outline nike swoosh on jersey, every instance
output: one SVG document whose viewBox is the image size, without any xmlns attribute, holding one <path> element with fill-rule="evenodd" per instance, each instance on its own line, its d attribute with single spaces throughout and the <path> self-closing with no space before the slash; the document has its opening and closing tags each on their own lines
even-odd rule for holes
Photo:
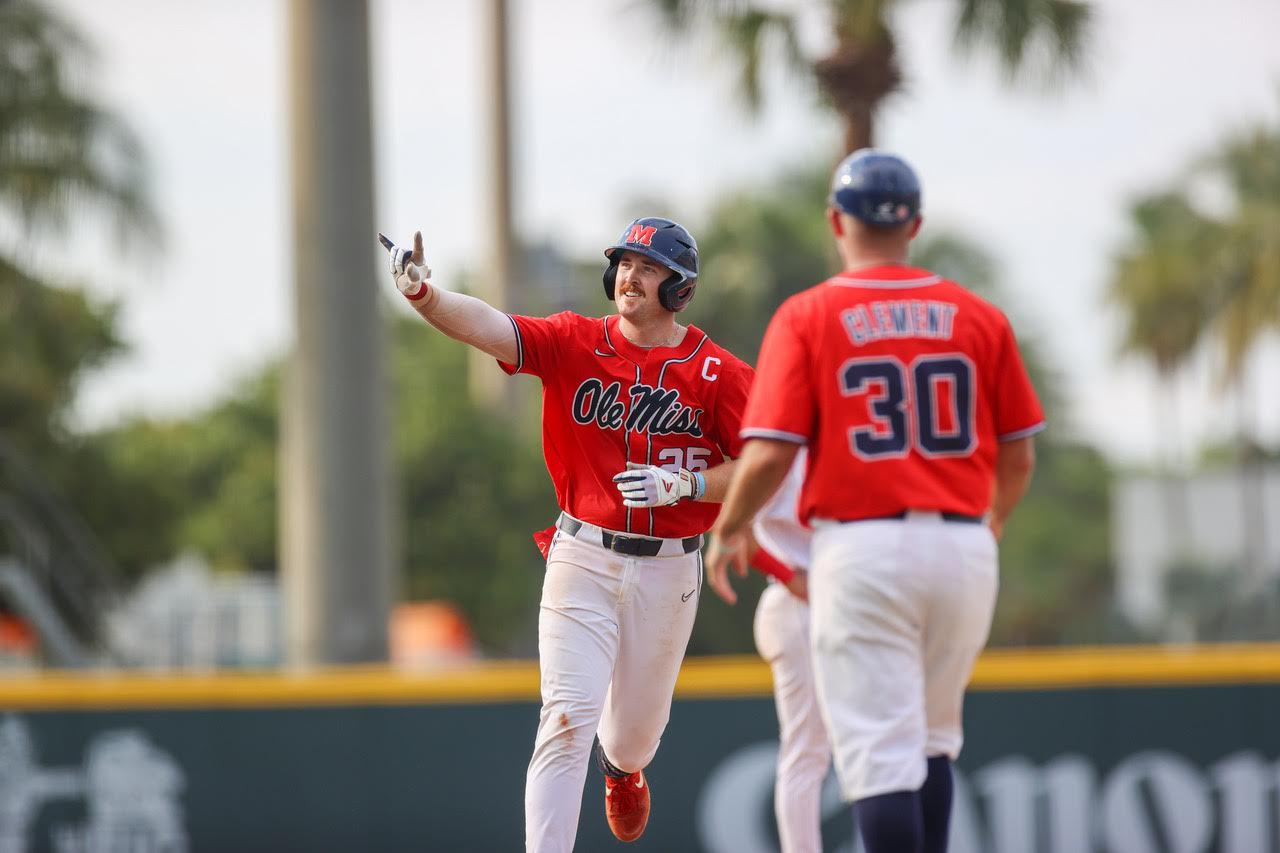
<svg viewBox="0 0 1280 853">
<path fill-rule="evenodd" d="M 616 357 L 614 353 L 608 352 L 602 352 L 598 347 L 594 351 L 597 356 L 606 357 Z"/>
</svg>

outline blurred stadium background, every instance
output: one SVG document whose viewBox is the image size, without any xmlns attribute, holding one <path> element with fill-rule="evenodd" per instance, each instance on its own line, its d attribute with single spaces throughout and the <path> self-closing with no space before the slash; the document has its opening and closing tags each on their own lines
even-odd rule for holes
<svg viewBox="0 0 1280 853">
<path fill-rule="evenodd" d="M 538 0 L 167 3 L 6 0 L 0 13 L 0 851 L 518 850 L 523 776 L 537 716 L 536 615 L 541 563 L 529 537 L 556 512 L 540 453 L 537 394 L 420 324 L 385 280 L 374 231 L 405 236 L 422 227 L 436 272 L 515 313 L 599 312 L 599 250 L 631 216 L 660 211 L 684 220 L 699 239 L 705 275 L 688 318 L 751 361 L 771 311 L 789 294 L 828 275 L 835 260 L 821 215 L 828 169 L 846 150 L 871 142 L 902 151 L 923 173 L 927 223 L 915 260 L 976 287 L 1012 315 L 1051 421 L 1032 488 L 1007 530 L 993 645 L 974 675 L 953 851 L 1280 852 L 1280 176 L 1280 7 L 1268 0 L 1164 4 L 1149 0 L 759 0 Z M 736 609 L 703 600 L 666 742 L 652 770 L 656 813 L 641 849 L 749 853 L 778 849 L 770 806 L 775 729 L 767 668 L 753 657 L 751 591 Z M 829 850 L 856 850 L 852 823 L 828 784 L 824 830 Z M 589 778 L 578 849 L 612 845 Z"/>
</svg>

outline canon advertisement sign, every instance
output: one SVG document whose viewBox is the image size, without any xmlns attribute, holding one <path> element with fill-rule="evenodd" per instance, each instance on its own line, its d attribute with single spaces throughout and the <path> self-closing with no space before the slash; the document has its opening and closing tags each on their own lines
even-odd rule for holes
<svg viewBox="0 0 1280 853">
<path fill-rule="evenodd" d="M 1174 752 L 1152 751 L 1133 754 L 1102 775 L 1087 756 L 1066 754 L 1038 766 L 1020 756 L 1005 757 L 968 774 L 958 770 L 950 849 L 952 853 L 1268 853 L 1280 852 L 1280 802 L 1277 798 L 1280 762 L 1253 752 L 1232 753 L 1204 770 Z M 778 846 L 772 820 L 776 743 L 763 742 L 744 747 L 726 758 L 709 776 L 697 806 L 698 840 L 708 853 L 776 853 Z M 861 853 L 848 805 L 840 801 L 834 774 L 829 776 L 823 794 L 824 833 L 829 851 L 833 834 L 845 839 L 840 853 Z M 848 815 L 848 828 L 841 827 L 841 815 Z"/>
</svg>

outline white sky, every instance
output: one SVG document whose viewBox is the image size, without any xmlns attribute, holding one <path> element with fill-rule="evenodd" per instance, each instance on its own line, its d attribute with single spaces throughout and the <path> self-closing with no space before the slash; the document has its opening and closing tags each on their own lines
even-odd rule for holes
<svg viewBox="0 0 1280 853">
<path fill-rule="evenodd" d="M 1147 462 L 1165 446 L 1151 372 L 1115 355 L 1115 317 L 1101 304 L 1112 256 L 1125 239 L 1127 201 L 1166 184 L 1228 129 L 1280 117 L 1280 4 L 1270 0 L 1111 0 L 1100 2 L 1092 74 L 1054 96 L 1024 87 L 1011 92 L 987 62 L 958 59 L 949 47 L 952 1 L 903 2 L 896 30 L 908 87 L 880 116 L 879 143 L 911 159 L 925 182 L 926 221 L 962 231 L 996 255 L 1019 308 L 1014 313 L 1047 339 L 1054 364 L 1067 376 L 1078 430 L 1121 462 Z M 163 254 L 142 261 L 91 248 L 81 253 L 85 278 L 125 301 L 123 330 L 134 351 L 86 382 L 80 410 L 85 424 L 108 423 L 132 413 L 179 414 L 214 401 L 244 375 L 283 350 L 292 334 L 286 82 L 286 6 L 282 1 L 58 0 L 55 5 L 97 45 L 101 61 L 95 81 L 101 96 L 137 128 L 153 159 L 157 203 L 170 238 Z M 666 198 L 692 226 L 721 193 L 766 181 L 787 166 L 835 158 L 837 129 L 803 86 L 780 74 L 770 79 L 765 112 L 753 121 L 739 108 L 732 76 L 711 43 L 672 44 L 638 0 L 513 0 L 517 226 L 525 238 L 557 237 L 567 249 L 592 254 L 616 236 L 622 204 L 637 196 Z M 432 265 L 443 280 L 480 262 L 486 202 L 483 2 L 374 0 L 372 4 L 378 226 L 396 236 L 423 229 Z M 1178 387 L 1187 445 L 1234 429 L 1236 403 L 1213 393 L 1213 369 L 1207 357 Z M 1270 346 L 1254 360 L 1250 378 L 1255 416 L 1270 442 L 1280 441 L 1280 346 Z M 825 30 L 816 18 L 809 32 L 818 47 Z"/>
</svg>

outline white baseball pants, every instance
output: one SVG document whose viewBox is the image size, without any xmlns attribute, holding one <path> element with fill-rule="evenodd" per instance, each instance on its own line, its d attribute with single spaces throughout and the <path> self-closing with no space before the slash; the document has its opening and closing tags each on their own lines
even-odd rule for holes
<svg viewBox="0 0 1280 853">
<path fill-rule="evenodd" d="M 937 513 L 912 513 L 906 519 L 817 524 L 812 549 L 810 592 L 814 665 L 820 706 L 832 741 L 835 765 L 845 799 L 852 801 L 889 792 L 917 790 L 926 781 L 926 756 L 958 756 L 963 742 L 961 717 L 963 697 L 976 658 L 986 643 L 994 610 L 997 587 L 997 546 L 987 525 L 943 521 Z"/>
<path fill-rule="evenodd" d="M 831 761 L 831 751 L 817 701 L 811 657 L 809 604 L 794 595 L 781 583 L 770 583 L 762 593 L 755 613 L 754 633 L 757 650 L 772 669 L 775 700 L 780 732 L 774 803 L 782 853 L 822 853 L 820 804 L 822 787 Z"/>
<path fill-rule="evenodd" d="M 702 569 L 700 552 L 670 557 L 631 557 L 606 551 L 602 546 L 571 537 L 560 531 L 549 549 L 539 620 L 539 644 L 542 708 L 525 791 L 526 849 L 532 853 L 567 853 L 573 849 L 579 820 L 583 788 L 595 735 L 612 764 L 629 773 L 645 768 L 654 757 L 669 717 L 675 683 L 694 623 L 701 584 Z"/>
</svg>

